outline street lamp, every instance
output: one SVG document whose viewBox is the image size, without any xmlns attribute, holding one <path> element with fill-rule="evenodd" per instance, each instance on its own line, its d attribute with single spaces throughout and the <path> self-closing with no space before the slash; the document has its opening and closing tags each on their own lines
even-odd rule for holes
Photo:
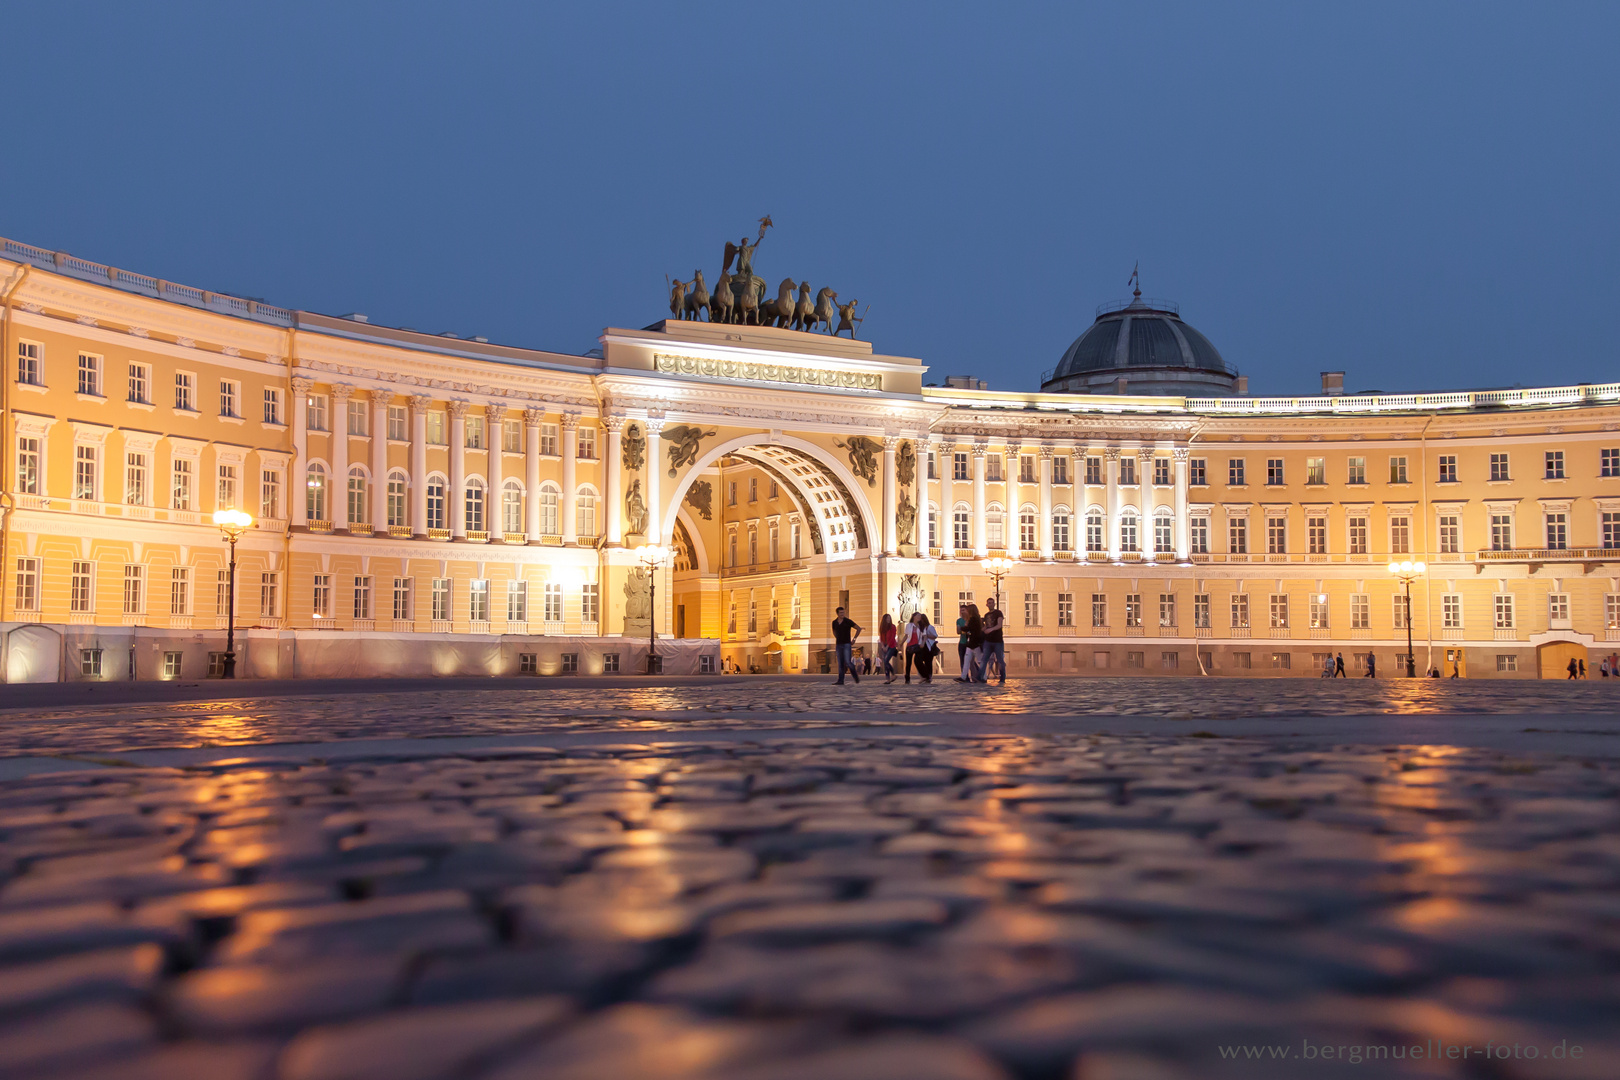
<svg viewBox="0 0 1620 1080">
<path fill-rule="evenodd" d="M 655 659 L 656 619 L 655 594 L 656 590 L 656 572 L 669 556 L 670 550 L 660 545 L 643 545 L 636 548 L 634 553 L 642 567 L 647 571 L 649 584 L 649 651 L 647 661 L 647 674 L 654 674 Z"/>
<path fill-rule="evenodd" d="M 1388 571 L 1403 584 L 1405 591 L 1405 616 L 1408 644 L 1406 663 L 1408 679 L 1415 677 L 1415 658 L 1413 652 L 1411 591 L 1411 583 L 1425 572 L 1427 566 L 1421 561 L 1399 561 L 1388 564 Z"/>
<path fill-rule="evenodd" d="M 994 591 L 996 607 L 1000 608 L 1001 600 L 999 591 L 1001 580 L 1010 573 L 1017 564 L 1014 560 L 1004 557 L 994 557 L 984 559 L 981 564 L 983 568 L 994 580 Z"/>
<path fill-rule="evenodd" d="M 253 524 L 253 517 L 244 511 L 236 509 L 221 509 L 214 513 L 213 522 L 220 530 L 230 549 L 229 563 L 227 608 L 228 620 L 227 647 L 223 659 L 222 678 L 234 679 L 236 659 L 234 649 L 234 629 L 236 566 L 236 548 L 238 540 Z"/>
</svg>

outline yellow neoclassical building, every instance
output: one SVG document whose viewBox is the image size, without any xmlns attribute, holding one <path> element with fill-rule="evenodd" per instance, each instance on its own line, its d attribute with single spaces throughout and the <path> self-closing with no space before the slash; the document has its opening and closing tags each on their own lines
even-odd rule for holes
<svg viewBox="0 0 1620 1080">
<path fill-rule="evenodd" d="M 0 619 L 7 681 L 198 678 L 220 671 L 229 608 L 228 549 L 212 514 L 236 507 L 256 519 L 238 546 L 235 611 L 240 676 L 645 672 L 650 646 L 665 672 L 824 670 L 833 608 L 842 604 L 873 632 L 883 611 L 954 623 L 960 600 L 982 604 L 996 586 L 983 561 L 1012 560 L 1001 581 L 1012 674 L 1317 675 L 1338 654 L 1354 676 L 1373 658 L 1380 676 L 1402 673 L 1410 632 L 1416 668 L 1475 677 L 1562 677 L 1571 658 L 1592 670 L 1620 646 L 1620 384 L 1350 397 L 1332 372 L 1316 398 L 1259 398 L 1170 304 L 1137 298 L 1104 307 L 1035 393 L 993 391 L 968 378 L 926 386 L 923 360 L 875 353 L 868 342 L 773 326 L 687 320 L 605 332 L 587 356 L 523 349 L 272 307 L 6 241 L 0 263 L 5 357 Z M 1407 595 L 1388 563 L 1425 562 Z M 645 566 L 647 544 L 667 546 L 671 557 Z"/>
</svg>

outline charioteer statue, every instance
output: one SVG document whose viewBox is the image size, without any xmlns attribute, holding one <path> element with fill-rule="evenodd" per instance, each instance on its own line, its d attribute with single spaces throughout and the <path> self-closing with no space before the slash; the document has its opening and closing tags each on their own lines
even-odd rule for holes
<svg viewBox="0 0 1620 1080">
<path fill-rule="evenodd" d="M 810 332 L 820 329 L 833 336 L 848 330 L 852 340 L 865 317 L 854 315 L 858 300 L 840 306 L 837 291 L 823 287 L 811 301 L 811 284 L 784 278 L 774 299 L 767 300 L 768 283 L 753 272 L 754 255 L 773 222 L 769 214 L 759 220 L 759 231 L 752 244 L 744 236 L 738 243 L 726 242 L 721 272 L 711 292 L 700 269 L 695 271 L 692 281 L 671 281 L 670 310 L 674 319 L 696 321 L 704 317 L 710 322 L 743 325 L 770 326 Z"/>
</svg>

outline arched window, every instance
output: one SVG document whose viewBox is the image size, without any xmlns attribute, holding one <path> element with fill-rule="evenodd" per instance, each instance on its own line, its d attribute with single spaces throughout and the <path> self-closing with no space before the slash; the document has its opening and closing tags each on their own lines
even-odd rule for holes
<svg viewBox="0 0 1620 1080">
<path fill-rule="evenodd" d="M 524 495 L 522 486 L 517 480 L 508 480 L 503 484 L 502 503 L 502 531 L 509 534 L 521 533 L 525 532 L 524 515 Z"/>
<path fill-rule="evenodd" d="M 1066 552 L 1071 550 L 1071 518 L 1068 506 L 1058 506 L 1053 512 L 1052 528 L 1053 536 L 1053 550 Z"/>
<path fill-rule="evenodd" d="M 347 506 L 348 520 L 351 525 L 369 522 L 368 475 L 362 466 L 353 466 L 348 473 Z"/>
<path fill-rule="evenodd" d="M 464 499 L 464 528 L 470 532 L 484 532 L 486 519 L 485 510 L 485 488 L 483 482 L 476 478 L 471 478 L 466 483 Z"/>
<path fill-rule="evenodd" d="M 389 474 L 387 485 L 387 524 L 391 527 L 404 527 L 408 525 L 408 482 L 404 472 L 394 471 Z"/>
<path fill-rule="evenodd" d="M 560 490 L 556 485 L 548 481 L 542 485 L 540 493 L 540 530 L 543 535 L 560 535 L 559 512 L 559 504 Z"/>
<path fill-rule="evenodd" d="M 1106 550 L 1104 517 L 1101 511 L 1094 510 L 1087 512 L 1086 521 L 1086 551 L 1091 552 L 1102 552 Z"/>
<path fill-rule="evenodd" d="M 431 529 L 444 530 L 446 526 L 446 482 L 442 476 L 434 475 L 429 478 L 426 491 L 426 528 Z"/>
<path fill-rule="evenodd" d="M 985 546 L 992 549 L 1005 549 L 1004 510 L 999 504 L 990 504 L 986 510 L 986 529 Z"/>
<path fill-rule="evenodd" d="M 585 487 L 578 491 L 576 497 L 576 533 L 581 538 L 595 538 L 597 534 L 597 512 L 598 498 L 593 488 Z"/>
<path fill-rule="evenodd" d="M 1138 552 L 1140 549 L 1138 533 L 1138 519 L 1134 510 L 1128 508 L 1120 514 L 1120 552 Z"/>
<path fill-rule="evenodd" d="M 965 503 L 958 503 L 953 509 L 953 546 L 958 549 L 966 549 L 971 548 L 971 508 Z"/>
<path fill-rule="evenodd" d="M 1154 529 L 1154 550 L 1160 553 L 1173 552 L 1175 548 L 1173 537 L 1173 513 L 1166 509 L 1161 509 L 1155 514 Z"/>
<path fill-rule="evenodd" d="M 1039 547 L 1037 512 L 1035 506 L 1027 505 L 1019 510 L 1019 550 L 1024 551 L 1037 551 Z"/>
<path fill-rule="evenodd" d="M 327 471 L 321 463 L 311 463 L 307 470 L 307 518 L 311 521 L 323 522 L 327 520 Z"/>
</svg>

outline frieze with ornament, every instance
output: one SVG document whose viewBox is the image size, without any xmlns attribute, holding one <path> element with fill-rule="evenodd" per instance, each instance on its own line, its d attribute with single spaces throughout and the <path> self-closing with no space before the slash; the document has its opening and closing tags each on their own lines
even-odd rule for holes
<svg viewBox="0 0 1620 1080">
<path fill-rule="evenodd" d="M 661 373 L 752 382 L 758 382 L 878 391 L 882 389 L 881 374 L 811 366 L 716 359 L 659 353 L 655 357 L 655 368 Z"/>
</svg>

